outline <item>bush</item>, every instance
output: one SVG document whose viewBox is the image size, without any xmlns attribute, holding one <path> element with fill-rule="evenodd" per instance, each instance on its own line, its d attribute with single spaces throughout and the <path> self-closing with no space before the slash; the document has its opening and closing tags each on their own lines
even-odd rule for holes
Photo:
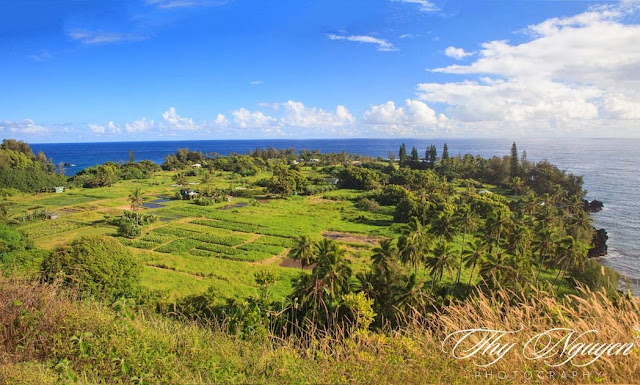
<svg viewBox="0 0 640 385">
<path fill-rule="evenodd" d="M 133 221 L 121 219 L 118 224 L 117 234 L 122 237 L 129 238 L 135 238 L 141 234 L 141 226 L 138 225 Z"/>
<path fill-rule="evenodd" d="M 59 278 L 67 285 L 75 288 L 85 295 L 89 295 L 110 301 L 122 296 L 131 297 L 139 295 L 139 282 L 142 266 L 126 247 L 116 240 L 105 236 L 85 236 L 73 242 L 69 246 L 56 250 L 43 260 L 42 273 L 46 281 L 51 282 Z"/>
<path fill-rule="evenodd" d="M 356 202 L 355 206 L 360 209 L 365 211 L 372 212 L 376 211 L 380 208 L 380 204 L 377 202 L 375 200 L 363 197 Z"/>
</svg>

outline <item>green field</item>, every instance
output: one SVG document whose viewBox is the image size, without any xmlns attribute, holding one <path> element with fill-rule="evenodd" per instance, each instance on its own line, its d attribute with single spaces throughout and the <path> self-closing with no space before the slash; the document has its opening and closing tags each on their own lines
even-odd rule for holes
<svg viewBox="0 0 640 385">
<path fill-rule="evenodd" d="M 209 206 L 199 206 L 188 200 L 170 199 L 157 208 L 142 208 L 139 213 L 155 213 L 161 220 L 144 228 L 143 234 L 134 240 L 116 236 L 116 228 L 105 222 L 105 216 L 117 216 L 130 207 L 126 197 L 134 188 L 141 188 L 146 202 L 175 195 L 180 188 L 172 185 L 172 172 L 162 172 L 147 180 L 121 181 L 110 187 L 87 189 L 73 188 L 61 193 L 23 194 L 8 198 L 16 215 L 38 208 L 44 208 L 50 213 L 58 214 L 58 219 L 45 219 L 25 222 L 18 227 L 32 238 L 38 246 L 52 250 L 82 236 L 98 234 L 113 236 L 145 261 L 142 285 L 161 292 L 171 299 L 203 292 L 212 286 L 227 298 L 242 298 L 255 293 L 254 273 L 264 269 L 273 273 L 279 278 L 272 292 L 276 299 L 283 298 L 291 292 L 291 280 L 300 274 L 300 268 L 290 261 L 287 268 L 282 265 L 295 238 L 305 234 L 319 241 L 327 231 L 341 236 L 339 242 L 348 249 L 355 271 L 361 270 L 367 263 L 374 245 L 366 241 L 371 235 L 379 239 L 399 236 L 402 225 L 393 224 L 392 211 L 387 208 L 374 213 L 355 208 L 353 201 L 363 193 L 355 190 L 338 190 L 314 196 L 239 198 Z M 238 186 L 266 176 L 262 174 L 238 182 L 231 173 L 219 172 L 212 186 L 229 188 L 231 181 Z"/>
</svg>

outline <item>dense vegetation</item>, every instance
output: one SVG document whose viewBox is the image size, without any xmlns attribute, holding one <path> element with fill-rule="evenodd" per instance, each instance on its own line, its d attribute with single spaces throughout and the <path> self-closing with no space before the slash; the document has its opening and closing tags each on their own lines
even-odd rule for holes
<svg viewBox="0 0 640 385">
<path fill-rule="evenodd" d="M 70 190 L 62 194 L 32 195 L 30 186 L 12 185 L 18 192 L 6 195 L 0 207 L 0 255 L 6 278 L 0 282 L 0 293 L 16 303 L 1 314 L 12 326 L 0 353 L 0 376 L 15 381 L 17 373 L 26 369 L 32 381 L 181 382 L 315 382 L 328 372 L 332 382 L 422 382 L 459 381 L 467 375 L 448 368 L 459 365 L 445 357 L 432 357 L 443 331 L 453 326 L 468 327 L 483 319 L 481 313 L 501 303 L 516 313 L 527 306 L 545 319 L 539 300 L 571 311 L 573 304 L 588 297 L 593 315 L 604 305 L 626 318 L 615 323 L 620 331 L 638 317 L 636 301 L 619 293 L 617 273 L 586 257 L 595 231 L 584 208 L 582 178 L 565 172 L 545 161 L 534 163 L 519 155 L 515 142 L 509 156 L 486 159 L 471 155 L 451 156 L 445 144 L 440 157 L 434 145 L 420 152 L 403 144 L 397 155 L 387 159 L 304 151 L 266 149 L 224 156 L 180 150 L 159 166 L 146 162 L 109 163 L 89 168 L 66 181 L 47 160 L 39 175 L 56 178 Z M 25 143 L 4 140 L 2 151 L 32 160 L 32 152 Z M 419 374 L 422 364 L 441 369 L 424 377 Z M 13 337 L 34 329 L 19 348 Z M 267 360 L 256 364 L 251 357 L 259 351 Z M 499 314 L 488 314 L 494 325 L 501 323 Z M 224 356 L 213 351 L 237 345 Z M 636 369 L 631 369 L 616 378 L 627 380 Z M 44 302 L 44 298 L 62 308 L 62 313 Z M 465 311 L 471 312 L 458 320 L 450 316 Z M 507 312 L 504 326 L 517 319 Z M 142 346 L 156 346 L 143 357 Z M 566 325 L 576 324 L 577 318 L 563 320 Z M 382 364 L 383 357 L 396 365 Z"/>
<path fill-rule="evenodd" d="M 10 139 L 4 139 L 0 147 L 0 195 L 11 195 L 15 193 L 15 190 L 34 192 L 44 189 L 50 189 L 57 186 L 64 186 L 66 179 L 63 175 L 63 164 L 59 165 L 57 170 L 51 158 L 47 159 L 46 155 L 41 152 L 35 155 L 27 143 Z"/>
</svg>

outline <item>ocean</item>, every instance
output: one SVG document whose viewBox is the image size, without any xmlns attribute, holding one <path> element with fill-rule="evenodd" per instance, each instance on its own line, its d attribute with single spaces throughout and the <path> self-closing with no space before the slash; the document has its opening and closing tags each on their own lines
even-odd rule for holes
<svg viewBox="0 0 640 385">
<path fill-rule="evenodd" d="M 562 169 L 583 176 L 588 200 L 597 199 L 604 202 L 604 210 L 593 215 L 596 228 L 606 228 L 609 235 L 609 254 L 601 260 L 631 280 L 631 290 L 640 295 L 640 173 L 640 139 L 521 139 L 517 141 L 519 152 L 526 151 L 529 160 L 536 161 L 546 159 Z M 280 149 L 287 148 L 317 150 L 324 152 L 347 152 L 370 156 L 387 157 L 389 152 L 396 154 L 401 143 L 406 143 L 409 149 L 414 145 L 422 155 L 428 145 L 435 144 L 441 154 L 443 143 L 447 143 L 451 155 L 468 153 L 485 157 L 508 155 L 513 141 L 505 139 L 358 139 L 311 140 L 232 140 L 210 141 L 180 141 L 47 144 L 30 144 L 34 151 L 42 151 L 56 163 L 63 162 L 76 165 L 67 169 L 67 174 L 72 175 L 84 168 L 110 161 L 119 162 L 129 160 L 129 151 L 133 150 L 136 160 L 148 159 L 159 164 L 163 162 L 165 155 L 173 153 L 180 148 L 227 155 L 232 152 L 245 153 L 253 149 L 272 147 Z"/>
</svg>

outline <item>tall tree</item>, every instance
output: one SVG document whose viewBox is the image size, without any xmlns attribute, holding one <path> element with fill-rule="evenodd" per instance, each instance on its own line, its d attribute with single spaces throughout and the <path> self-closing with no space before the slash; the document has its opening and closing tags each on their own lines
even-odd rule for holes
<svg viewBox="0 0 640 385">
<path fill-rule="evenodd" d="M 417 149 L 414 147 L 412 147 L 410 162 L 413 164 L 415 164 L 419 162 L 419 155 Z"/>
<path fill-rule="evenodd" d="M 407 152 L 405 143 L 402 143 L 399 150 L 399 163 L 400 167 L 402 167 L 406 165 L 407 156 Z"/>
<path fill-rule="evenodd" d="M 443 148 L 442 159 L 445 160 L 449 158 L 449 155 L 447 143 L 445 141 Z"/>
<path fill-rule="evenodd" d="M 129 153 L 129 163 L 133 164 L 135 163 L 135 159 L 133 150 L 130 150 Z"/>
<path fill-rule="evenodd" d="M 516 177 L 520 175 L 520 169 L 518 152 L 517 147 L 515 142 L 513 142 L 511 150 L 510 163 L 510 170 L 511 176 L 512 178 Z"/>
</svg>

